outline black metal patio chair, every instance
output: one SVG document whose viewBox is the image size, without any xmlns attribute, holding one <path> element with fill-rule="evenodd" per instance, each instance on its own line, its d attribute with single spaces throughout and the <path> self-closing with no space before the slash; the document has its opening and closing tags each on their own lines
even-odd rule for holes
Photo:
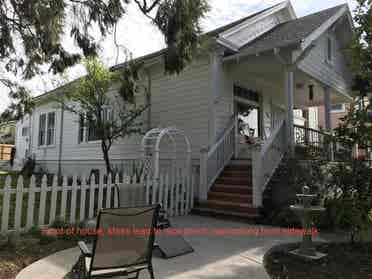
<svg viewBox="0 0 372 279">
<path fill-rule="evenodd" d="M 75 270 L 80 274 L 79 278 L 106 278 L 118 276 L 134 276 L 129 278 L 138 278 L 140 271 L 147 269 L 152 279 L 155 279 L 152 264 L 152 256 L 155 234 L 155 228 L 159 213 L 160 205 L 119 208 L 101 210 L 98 216 L 95 239 L 91 248 L 84 242 L 79 242 L 78 245 L 82 254 Z M 113 231 L 116 227 L 117 231 Z"/>
</svg>

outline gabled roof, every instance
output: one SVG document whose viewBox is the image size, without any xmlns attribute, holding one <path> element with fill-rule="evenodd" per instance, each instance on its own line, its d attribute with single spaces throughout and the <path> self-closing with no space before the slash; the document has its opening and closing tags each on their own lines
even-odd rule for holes
<svg viewBox="0 0 372 279">
<path fill-rule="evenodd" d="M 275 48 L 279 48 L 292 45 L 299 44 L 320 27 L 328 20 L 338 13 L 339 11 L 348 6 L 344 4 L 309 15 L 293 20 L 283 23 L 277 26 L 270 31 L 256 39 L 256 40 L 243 47 L 242 50 L 245 53 L 258 53 Z"/>
<path fill-rule="evenodd" d="M 215 29 L 204 34 L 207 35 L 212 36 L 216 36 L 222 33 L 239 25 L 250 19 L 255 17 L 263 13 L 286 3 L 286 0 L 275 5 L 269 7 L 253 14 L 247 16 L 243 18 L 228 24 L 221 27 Z"/>
<path fill-rule="evenodd" d="M 207 32 L 202 35 L 202 37 L 216 37 L 224 32 L 237 26 L 245 22 L 246 21 L 277 7 L 282 5 L 288 1 L 283 1 L 260 11 L 249 15 L 241 19 L 235 21 L 226 25 L 219 27 L 213 30 Z M 142 61 L 154 58 L 159 56 L 163 54 L 166 50 L 166 48 L 165 48 L 158 51 L 139 57 L 134 60 L 141 61 Z M 117 69 L 123 66 L 126 62 L 115 65 L 111 68 L 116 69 Z"/>
</svg>

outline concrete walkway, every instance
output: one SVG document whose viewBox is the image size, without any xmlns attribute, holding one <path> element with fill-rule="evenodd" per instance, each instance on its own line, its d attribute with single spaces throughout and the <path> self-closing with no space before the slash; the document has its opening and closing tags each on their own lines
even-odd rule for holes
<svg viewBox="0 0 372 279">
<path fill-rule="evenodd" d="M 155 277 L 159 279 L 167 278 L 172 279 L 197 278 L 203 279 L 214 278 L 234 278 L 269 279 L 262 265 L 263 256 L 266 251 L 274 245 L 283 243 L 301 241 L 301 236 L 297 235 L 279 234 L 269 235 L 271 227 L 257 226 L 243 223 L 191 215 L 175 218 L 172 222 L 173 226 L 179 229 L 204 229 L 204 234 L 198 233 L 194 230 L 193 234 L 185 235 L 185 239 L 187 239 L 196 252 L 167 260 L 157 257 L 152 258 L 155 271 Z M 62 279 L 66 273 L 68 273 L 80 254 L 77 248 L 73 248 L 56 253 L 39 261 L 22 270 L 15 279 Z M 216 229 L 251 229 L 243 234 L 226 233 L 219 235 Z M 150 278 L 146 271 L 142 271 L 140 278 Z M 326 241 L 328 239 L 318 236 L 314 239 Z M 268 233 L 265 235 L 261 234 L 264 230 Z M 254 232 L 259 232 L 257 236 Z"/>
</svg>

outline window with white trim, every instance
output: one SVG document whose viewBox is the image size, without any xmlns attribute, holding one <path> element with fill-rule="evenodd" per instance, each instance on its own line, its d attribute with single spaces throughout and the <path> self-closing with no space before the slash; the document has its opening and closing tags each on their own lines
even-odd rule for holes
<svg viewBox="0 0 372 279">
<path fill-rule="evenodd" d="M 55 144 L 55 112 L 48 112 L 50 113 L 45 113 L 40 115 L 39 118 L 39 125 L 38 142 L 38 146 L 50 146 Z"/>
<path fill-rule="evenodd" d="M 78 139 L 78 143 L 90 142 L 94 142 L 98 140 L 99 140 L 97 129 L 96 121 L 93 116 L 91 116 L 88 114 L 84 113 L 79 115 L 79 124 Z M 112 119 L 113 115 L 112 109 L 107 107 L 103 109 L 103 113 L 102 117 L 104 122 L 109 121 L 107 120 Z"/>
<path fill-rule="evenodd" d="M 21 134 L 23 138 L 24 137 L 28 136 L 28 127 L 23 127 L 22 130 Z"/>
<path fill-rule="evenodd" d="M 327 36 L 326 43 L 325 54 L 326 62 L 331 63 L 332 63 L 334 56 L 334 50 L 333 41 L 331 37 L 329 36 Z"/>
<path fill-rule="evenodd" d="M 339 113 L 344 112 L 346 111 L 345 104 L 332 104 L 331 107 L 331 112 L 334 113 Z"/>
</svg>

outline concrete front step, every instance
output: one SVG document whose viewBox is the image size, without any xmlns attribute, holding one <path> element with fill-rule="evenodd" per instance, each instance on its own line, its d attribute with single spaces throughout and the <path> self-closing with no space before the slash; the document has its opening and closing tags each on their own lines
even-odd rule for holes
<svg viewBox="0 0 372 279">
<path fill-rule="evenodd" d="M 247 203 L 240 203 L 230 202 L 215 200 L 209 200 L 197 203 L 197 206 L 212 209 L 219 210 L 223 210 L 232 212 L 236 212 L 253 214 L 257 214 L 257 209 L 255 208 L 250 204 L 246 202 Z"/>
<path fill-rule="evenodd" d="M 252 194 L 252 188 L 247 186 L 234 185 L 220 184 L 215 184 L 211 189 L 210 191 L 213 192 L 236 193 L 235 194 L 249 195 Z"/>
<path fill-rule="evenodd" d="M 234 193 L 216 192 L 210 191 L 208 194 L 208 200 L 217 200 L 222 201 L 242 203 L 247 203 L 245 202 L 251 203 L 252 201 L 252 195 Z"/>
</svg>

